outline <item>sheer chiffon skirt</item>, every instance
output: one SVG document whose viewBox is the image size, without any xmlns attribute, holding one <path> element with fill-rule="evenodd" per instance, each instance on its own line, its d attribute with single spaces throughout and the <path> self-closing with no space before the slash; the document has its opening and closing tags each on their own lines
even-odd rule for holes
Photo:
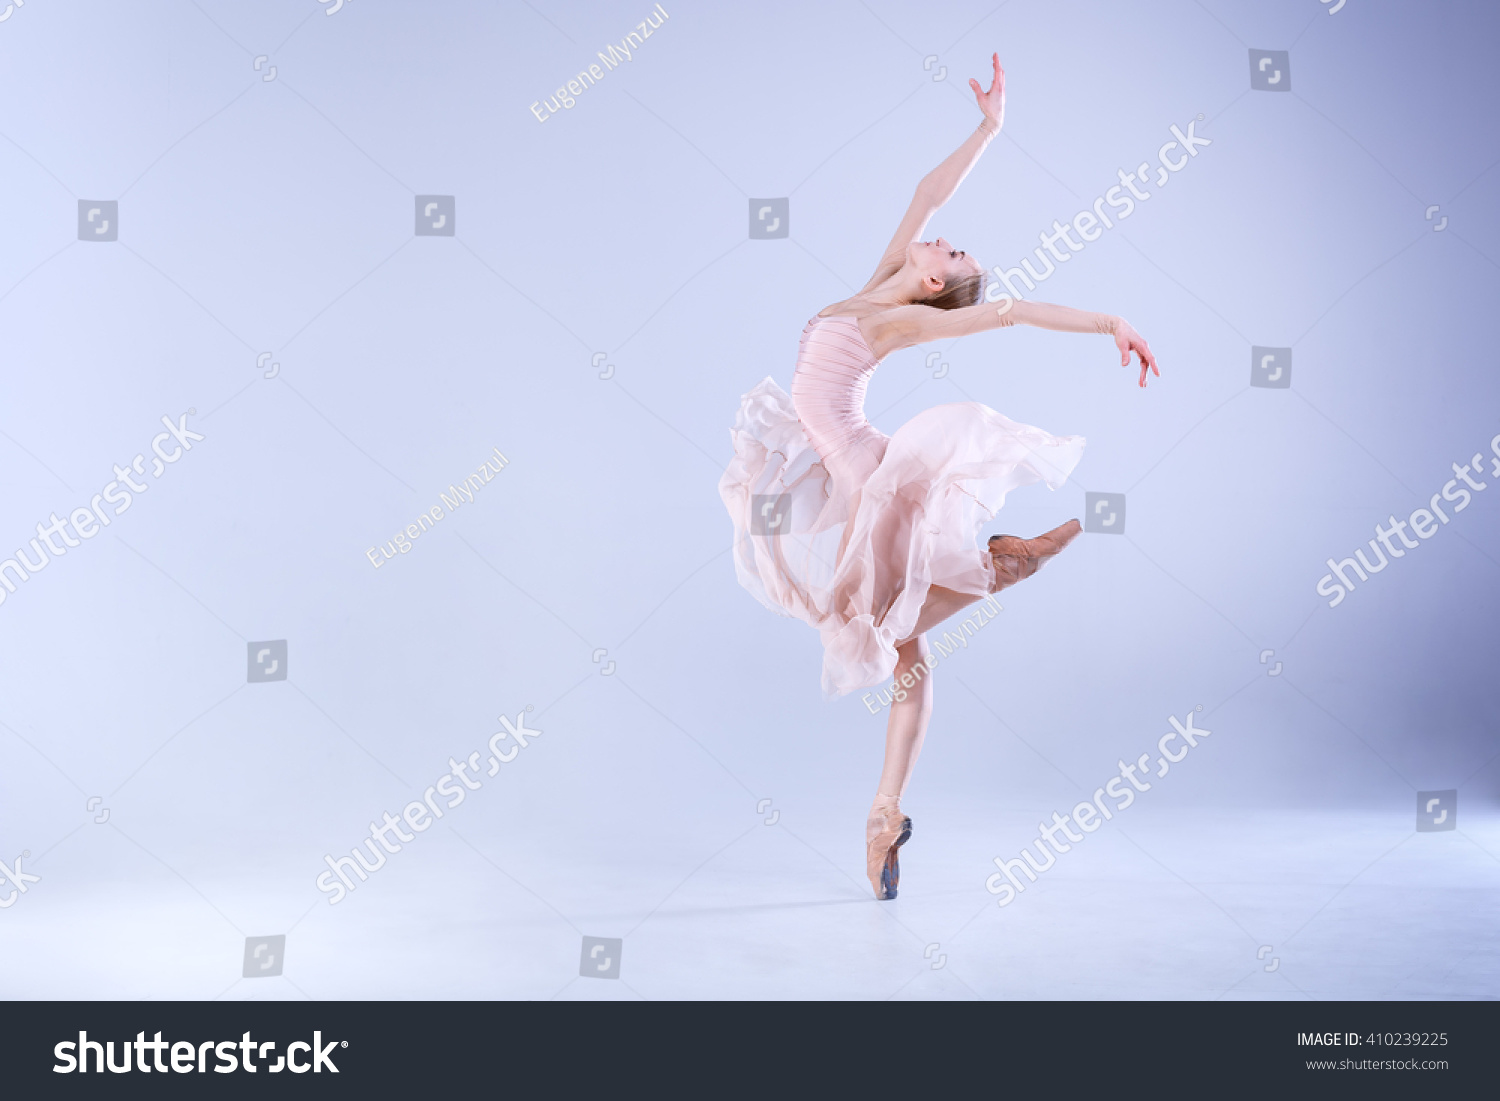
<svg viewBox="0 0 1500 1101">
<path fill-rule="evenodd" d="M 974 402 L 940 405 L 918 414 L 889 438 L 866 424 L 859 436 L 825 459 L 816 452 L 790 398 L 769 376 L 744 396 L 731 433 L 735 456 L 718 485 L 735 527 L 734 561 L 738 582 L 773 612 L 802 620 L 820 631 L 824 652 L 821 689 L 828 699 L 890 680 L 898 660 L 894 645 L 910 638 L 933 585 L 982 598 L 994 585 L 991 559 L 976 537 L 992 521 L 1011 489 L 1039 481 L 1056 490 L 1080 461 L 1086 440 L 1079 436 L 1056 437 Z"/>
</svg>

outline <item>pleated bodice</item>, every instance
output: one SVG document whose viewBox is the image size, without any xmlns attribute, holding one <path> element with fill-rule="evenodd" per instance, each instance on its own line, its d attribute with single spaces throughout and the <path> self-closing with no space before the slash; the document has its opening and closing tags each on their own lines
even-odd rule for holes
<svg viewBox="0 0 1500 1101">
<path fill-rule="evenodd" d="M 864 413 L 864 401 L 868 382 L 879 362 L 865 341 L 856 318 L 840 315 L 812 318 L 803 329 L 790 392 L 799 419 L 818 454 L 836 477 L 843 471 L 834 468 L 852 468 L 850 472 L 868 473 L 884 454 L 887 438 L 870 424 Z"/>
</svg>

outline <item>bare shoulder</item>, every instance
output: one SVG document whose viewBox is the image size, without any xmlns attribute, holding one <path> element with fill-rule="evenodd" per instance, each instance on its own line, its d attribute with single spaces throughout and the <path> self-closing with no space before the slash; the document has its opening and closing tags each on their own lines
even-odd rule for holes
<svg viewBox="0 0 1500 1101">
<path fill-rule="evenodd" d="M 877 307 L 873 307 L 858 296 L 854 296 L 826 306 L 815 315 L 819 318 L 827 318 L 837 316 L 845 316 L 862 317 L 876 311 Z"/>
</svg>

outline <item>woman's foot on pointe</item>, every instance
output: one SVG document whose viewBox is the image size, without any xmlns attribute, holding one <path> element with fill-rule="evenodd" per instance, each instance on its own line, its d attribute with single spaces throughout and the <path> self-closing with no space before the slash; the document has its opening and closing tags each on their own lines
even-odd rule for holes
<svg viewBox="0 0 1500 1101">
<path fill-rule="evenodd" d="M 1078 519 L 1073 519 L 1033 539 L 1024 539 L 1011 535 L 997 535 L 989 538 L 988 548 L 992 558 L 996 585 L 990 592 L 997 592 L 1033 575 L 1049 560 L 1054 557 L 1082 532 Z"/>
<path fill-rule="evenodd" d="M 912 821 L 896 804 L 873 809 L 867 823 L 867 874 L 877 900 L 889 900 L 897 897 L 899 878 L 898 849 L 911 837 Z"/>
</svg>

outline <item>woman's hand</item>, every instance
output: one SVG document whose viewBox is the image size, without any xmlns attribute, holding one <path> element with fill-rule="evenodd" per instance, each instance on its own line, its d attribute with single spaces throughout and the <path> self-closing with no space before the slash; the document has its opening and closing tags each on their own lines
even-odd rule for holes
<svg viewBox="0 0 1500 1101">
<path fill-rule="evenodd" d="M 1129 366 L 1131 351 L 1135 352 L 1142 367 L 1138 386 L 1145 387 L 1148 369 L 1160 378 L 1155 359 L 1146 342 L 1124 318 L 1117 318 L 1113 336 L 1122 356 L 1122 366 Z"/>
<path fill-rule="evenodd" d="M 969 83 L 975 94 L 980 109 L 985 116 L 994 120 L 998 125 L 1003 126 L 1004 106 L 1005 102 L 1004 87 L 1005 77 L 996 53 L 992 55 L 994 75 L 990 89 L 986 92 L 976 80 L 971 78 Z"/>
</svg>

